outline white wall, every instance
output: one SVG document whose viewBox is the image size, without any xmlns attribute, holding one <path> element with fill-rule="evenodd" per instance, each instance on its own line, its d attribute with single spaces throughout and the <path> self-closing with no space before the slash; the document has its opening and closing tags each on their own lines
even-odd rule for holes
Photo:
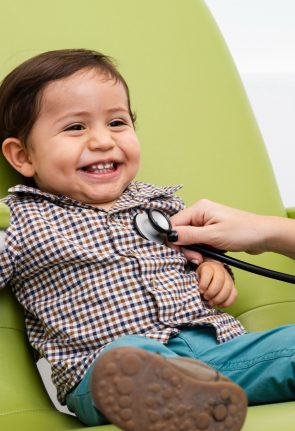
<svg viewBox="0 0 295 431">
<path fill-rule="evenodd" d="M 295 195 L 294 191 L 295 177 L 295 35 L 295 0 L 205 0 L 221 31 L 231 52 L 242 79 L 271 159 L 283 201 L 286 207 L 295 206 Z"/>
</svg>

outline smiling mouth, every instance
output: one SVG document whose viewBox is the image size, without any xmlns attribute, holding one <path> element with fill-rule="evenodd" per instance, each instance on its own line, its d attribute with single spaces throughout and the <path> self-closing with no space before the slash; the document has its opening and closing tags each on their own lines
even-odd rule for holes
<svg viewBox="0 0 295 431">
<path fill-rule="evenodd" d="M 104 174 L 111 173 L 116 171 L 118 167 L 118 163 L 116 162 L 103 162 L 99 163 L 93 164 L 80 168 L 81 171 L 89 173 L 100 174 Z"/>
</svg>

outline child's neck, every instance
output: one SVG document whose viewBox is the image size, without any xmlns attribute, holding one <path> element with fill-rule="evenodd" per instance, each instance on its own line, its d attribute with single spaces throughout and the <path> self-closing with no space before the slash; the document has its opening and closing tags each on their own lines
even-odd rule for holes
<svg viewBox="0 0 295 431">
<path fill-rule="evenodd" d="M 116 201 L 113 201 L 109 203 L 94 204 L 90 204 L 93 206 L 97 208 L 103 209 L 108 212 L 111 208 L 115 205 Z"/>
</svg>

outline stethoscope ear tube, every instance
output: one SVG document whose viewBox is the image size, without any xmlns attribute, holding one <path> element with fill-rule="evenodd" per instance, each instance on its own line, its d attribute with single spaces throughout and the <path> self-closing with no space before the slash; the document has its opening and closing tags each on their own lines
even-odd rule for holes
<svg viewBox="0 0 295 431">
<path fill-rule="evenodd" d="M 274 279 L 293 284 L 295 284 L 295 276 L 290 274 L 283 273 L 276 271 L 270 270 L 266 268 L 251 264 L 226 255 L 221 252 L 211 248 L 204 245 L 193 244 L 184 247 L 186 248 L 200 253 L 203 255 L 222 262 L 231 266 L 262 276 Z"/>
</svg>

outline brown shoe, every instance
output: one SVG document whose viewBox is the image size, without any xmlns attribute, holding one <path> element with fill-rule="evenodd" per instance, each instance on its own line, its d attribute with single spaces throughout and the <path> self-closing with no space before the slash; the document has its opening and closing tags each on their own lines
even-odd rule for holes
<svg viewBox="0 0 295 431">
<path fill-rule="evenodd" d="M 126 431 L 236 431 L 240 430 L 245 419 L 247 408 L 247 399 L 243 389 L 201 362 L 186 358 L 166 358 L 160 355 L 151 353 L 142 349 L 123 347 L 113 349 L 101 355 L 95 365 L 91 380 L 91 391 L 97 409 L 112 423 Z"/>
</svg>

